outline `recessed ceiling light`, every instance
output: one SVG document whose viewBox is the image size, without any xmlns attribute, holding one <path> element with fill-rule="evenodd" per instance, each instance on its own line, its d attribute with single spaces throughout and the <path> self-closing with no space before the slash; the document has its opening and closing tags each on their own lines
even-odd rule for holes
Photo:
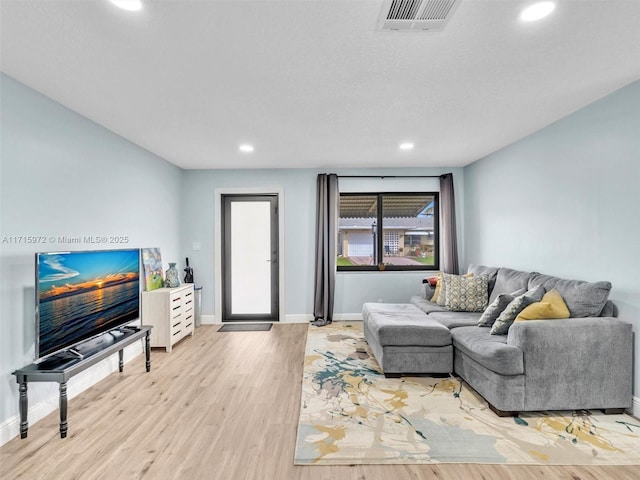
<svg viewBox="0 0 640 480">
<path fill-rule="evenodd" d="M 110 0 L 112 3 L 122 9 L 130 11 L 136 11 L 141 10 L 143 5 L 141 0 Z"/>
<path fill-rule="evenodd" d="M 400 144 L 399 148 L 402 150 L 411 150 L 414 148 L 414 144 L 412 143 L 406 142 L 408 143 L 404 143 Z"/>
<path fill-rule="evenodd" d="M 523 10 L 520 15 L 520 19 L 527 22 L 531 21 L 535 21 L 543 18 L 550 14 L 555 8 L 555 2 L 549 1 L 545 1 L 531 5 Z"/>
<path fill-rule="evenodd" d="M 243 144 L 239 146 L 239 150 L 244 153 L 250 153 L 254 151 L 254 147 L 251 145 L 247 144 Z"/>
</svg>

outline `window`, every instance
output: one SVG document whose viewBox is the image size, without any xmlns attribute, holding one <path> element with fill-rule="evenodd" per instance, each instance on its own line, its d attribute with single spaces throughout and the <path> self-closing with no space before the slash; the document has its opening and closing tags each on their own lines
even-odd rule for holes
<svg viewBox="0 0 640 480">
<path fill-rule="evenodd" d="M 343 271 L 356 270 L 437 270 L 439 257 L 438 214 L 439 210 L 438 193 L 340 193 L 339 230 L 337 252 L 337 269 Z"/>
</svg>

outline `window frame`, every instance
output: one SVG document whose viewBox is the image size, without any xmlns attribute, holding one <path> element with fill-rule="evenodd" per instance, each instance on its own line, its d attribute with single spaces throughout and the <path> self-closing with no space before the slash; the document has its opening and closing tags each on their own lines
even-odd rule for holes
<svg viewBox="0 0 640 480">
<path fill-rule="evenodd" d="M 383 227 L 376 230 L 376 245 L 374 245 L 374 250 L 376 254 L 376 265 L 362 265 L 336 266 L 338 272 L 389 271 L 438 271 L 440 268 L 440 211 L 439 192 L 339 192 L 340 199 L 344 196 L 375 196 L 377 200 L 376 225 Z M 393 265 L 384 263 L 384 243 L 383 200 L 385 196 L 433 196 L 434 206 L 433 221 L 434 253 L 434 265 L 423 264 L 419 265 Z M 338 231 L 340 220 L 340 209 L 338 209 Z M 336 264 L 337 262 L 337 253 L 340 249 L 336 247 Z M 336 242 L 340 242 L 340 237 L 338 234 Z"/>
</svg>

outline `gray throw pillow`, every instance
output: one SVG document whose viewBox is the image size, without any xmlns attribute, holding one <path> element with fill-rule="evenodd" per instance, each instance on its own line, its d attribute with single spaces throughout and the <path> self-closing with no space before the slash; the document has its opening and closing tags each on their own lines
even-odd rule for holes
<svg viewBox="0 0 640 480">
<path fill-rule="evenodd" d="M 434 288 L 427 282 L 423 282 L 422 287 L 421 295 L 423 299 L 427 300 L 431 300 L 433 296 L 434 292 Z"/>
<path fill-rule="evenodd" d="M 483 327 L 491 327 L 495 321 L 498 317 L 508 305 L 512 302 L 515 297 L 509 294 L 504 293 L 498 295 L 494 301 L 487 307 L 481 316 L 478 322 L 478 326 Z"/>
<path fill-rule="evenodd" d="M 495 335 L 507 335 L 509 328 L 517 316 L 524 308 L 533 303 L 541 301 L 542 297 L 544 296 L 545 290 L 541 285 L 539 285 L 523 294 L 516 297 L 509 303 L 495 321 L 491 329 L 490 334 Z"/>
</svg>

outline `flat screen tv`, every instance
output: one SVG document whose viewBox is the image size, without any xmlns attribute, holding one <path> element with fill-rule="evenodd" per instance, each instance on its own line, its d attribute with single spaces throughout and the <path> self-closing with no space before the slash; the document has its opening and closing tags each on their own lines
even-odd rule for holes
<svg viewBox="0 0 640 480">
<path fill-rule="evenodd" d="M 140 260 L 139 249 L 112 250 L 36 253 L 36 343 L 35 356 L 37 361 L 61 351 L 71 348 L 99 335 L 127 324 L 139 318 L 140 292 L 139 280 Z"/>
</svg>

